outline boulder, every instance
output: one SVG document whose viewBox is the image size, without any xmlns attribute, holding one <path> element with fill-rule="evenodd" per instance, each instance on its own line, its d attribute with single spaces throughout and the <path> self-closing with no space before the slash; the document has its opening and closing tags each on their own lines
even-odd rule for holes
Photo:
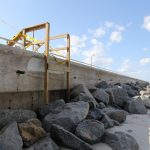
<svg viewBox="0 0 150 150">
<path fill-rule="evenodd" d="M 21 137 L 22 137 L 23 141 L 25 147 L 29 147 L 30 146 L 42 138 L 47 136 L 46 132 L 45 131 L 41 126 L 41 122 L 37 119 L 36 120 L 34 119 L 35 120 L 31 119 L 33 120 L 28 120 L 28 121 L 24 123 L 20 123 L 19 125 L 19 129 Z"/>
<path fill-rule="evenodd" d="M 112 119 L 119 122 L 120 123 L 124 122 L 126 120 L 127 112 L 123 111 L 125 110 L 121 110 L 110 108 L 104 108 L 103 111 Z"/>
<path fill-rule="evenodd" d="M 134 99 L 132 100 L 127 103 L 126 104 L 124 107 L 125 110 L 132 114 L 146 114 L 147 112 L 146 106 L 145 108 L 143 101 L 142 103 L 142 100 L 138 99 Z"/>
<path fill-rule="evenodd" d="M 67 103 L 64 108 L 61 112 L 56 114 L 50 113 L 48 115 L 47 114 L 43 120 L 43 126 L 47 132 L 48 130 L 49 132 L 51 124 L 57 124 L 63 127 L 67 130 L 70 131 L 74 131 L 77 124 L 86 118 L 87 115 L 89 110 L 89 104 L 86 102 L 81 101 L 77 102 Z"/>
<path fill-rule="evenodd" d="M 23 145 L 23 143 L 20 135 L 19 134 L 18 127 L 16 122 L 12 122 L 14 123 L 9 124 L 3 128 L 2 129 L 0 132 L 0 149 L 3 150 L 21 150 Z"/>
<path fill-rule="evenodd" d="M 88 84 L 87 87 L 90 92 L 94 92 L 97 88 L 96 86 L 92 84 Z"/>
<path fill-rule="evenodd" d="M 1 128 L 10 123 L 14 121 L 18 122 L 16 123 L 21 123 L 26 121 L 32 118 L 36 118 L 36 113 L 34 111 L 22 109 L 1 109 L 0 112 L 0 128 Z"/>
<path fill-rule="evenodd" d="M 107 105 L 109 102 L 109 96 L 104 90 L 98 89 L 92 93 L 93 97 L 98 101 L 96 102 L 102 102 Z"/>
<path fill-rule="evenodd" d="M 102 141 L 107 144 L 113 149 L 111 150 L 139 150 L 139 147 L 136 141 L 132 136 L 127 134 L 123 132 L 108 133 L 107 131 L 103 137 Z"/>
<path fill-rule="evenodd" d="M 103 116 L 101 120 L 100 120 L 104 125 L 105 129 L 113 127 L 115 124 L 118 125 L 117 122 L 113 122 L 115 121 L 110 118 L 109 117 L 109 116 L 104 113 L 103 112 Z"/>
<path fill-rule="evenodd" d="M 96 86 L 97 88 L 101 88 L 105 89 L 109 87 L 109 86 L 106 81 L 103 81 L 99 82 Z"/>
<path fill-rule="evenodd" d="M 105 131 L 103 123 L 100 122 L 96 120 L 88 119 L 90 120 L 85 120 L 78 124 L 78 125 L 76 129 L 76 133 L 75 131 L 76 136 L 77 136 L 81 139 L 90 144 L 94 144 L 100 142 L 103 135 Z"/>
<path fill-rule="evenodd" d="M 63 109 L 65 105 L 65 101 L 63 99 L 59 99 L 61 100 L 58 100 L 51 102 L 47 105 L 41 106 L 38 110 L 38 118 L 42 119 L 41 120 L 49 113 L 58 113 Z"/>
<path fill-rule="evenodd" d="M 88 144 L 82 140 L 77 137 L 73 134 L 66 130 L 62 127 L 58 125 L 53 124 L 51 127 L 50 134 L 51 132 L 51 137 L 55 140 L 57 144 L 71 148 L 77 150 L 92 150 L 92 149 L 89 144 Z"/>
<path fill-rule="evenodd" d="M 150 109 L 150 99 L 148 98 L 142 98 L 142 101 L 144 105 L 147 109 Z"/>
<path fill-rule="evenodd" d="M 101 120 L 103 116 L 103 112 L 99 109 L 97 108 L 93 108 L 95 109 L 90 110 L 87 117 L 89 119 Z"/>
<path fill-rule="evenodd" d="M 42 124 L 40 120 L 36 118 L 33 118 L 28 120 L 27 119 L 26 123 L 31 123 L 39 127 L 42 127 Z"/>
<path fill-rule="evenodd" d="M 96 107 L 98 104 L 95 99 L 92 98 L 88 96 L 84 93 L 80 93 L 78 96 L 71 100 L 72 102 L 76 102 L 81 101 L 88 102 L 91 109 L 92 108 L 96 108 Z"/>
<path fill-rule="evenodd" d="M 106 105 L 102 102 L 100 102 L 97 107 L 98 109 L 102 109 L 106 107 Z"/>
<path fill-rule="evenodd" d="M 139 94 L 138 90 L 134 88 L 134 87 L 127 84 L 122 84 L 122 86 L 125 90 L 126 88 L 127 94 L 128 92 L 129 97 L 133 97 L 139 95 Z"/>
<path fill-rule="evenodd" d="M 90 93 L 87 87 L 83 84 L 80 84 L 76 86 L 71 90 L 71 98 L 75 98 L 77 96 L 81 93 L 83 93 L 87 95 L 89 97 L 93 98 L 92 94 Z"/>
<path fill-rule="evenodd" d="M 105 128 L 109 128 L 114 126 L 115 124 L 114 125 L 114 120 L 110 119 L 108 115 L 106 114 L 101 110 L 97 108 L 90 110 L 88 114 L 87 119 L 92 119 L 97 120 L 103 123 Z"/>
<path fill-rule="evenodd" d="M 59 150 L 72 150 L 74 149 L 64 147 L 60 146 L 62 147 L 59 147 Z"/>
<path fill-rule="evenodd" d="M 130 100 L 129 96 L 128 95 L 126 90 L 120 87 L 114 87 L 110 89 L 108 89 L 105 91 L 109 94 L 109 98 L 110 104 L 114 104 L 113 103 L 119 106 L 119 107 L 123 107 L 123 106 L 126 102 Z"/>
<path fill-rule="evenodd" d="M 30 147 L 23 150 L 59 150 L 59 149 L 55 142 L 49 137 L 46 137 L 38 141 Z"/>
</svg>

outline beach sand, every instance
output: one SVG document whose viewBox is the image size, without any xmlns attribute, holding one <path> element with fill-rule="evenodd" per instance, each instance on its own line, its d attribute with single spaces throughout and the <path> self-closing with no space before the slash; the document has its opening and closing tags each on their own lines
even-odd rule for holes
<svg viewBox="0 0 150 150">
<path fill-rule="evenodd" d="M 150 150 L 150 111 L 148 111 L 148 114 L 144 115 L 138 115 L 132 114 L 134 115 L 128 115 L 126 120 L 122 125 L 113 127 L 113 128 L 108 129 L 109 132 L 121 131 L 129 134 L 134 137 L 137 141 L 137 142 L 139 145 L 139 150 Z M 102 143 L 103 144 L 97 144 L 93 146 L 93 150 L 111 150 L 111 148 L 106 145 Z"/>
</svg>

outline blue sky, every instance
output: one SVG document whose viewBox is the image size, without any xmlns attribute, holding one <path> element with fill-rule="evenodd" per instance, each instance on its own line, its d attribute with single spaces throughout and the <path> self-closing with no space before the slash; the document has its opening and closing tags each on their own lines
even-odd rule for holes
<svg viewBox="0 0 150 150">
<path fill-rule="evenodd" d="M 36 0 L 28 0 L 24 1 L 18 0 L 7 0 L 1 1 L 0 18 L 0 36 L 10 38 L 18 31 L 25 27 L 37 24 L 44 22 L 50 22 L 51 26 L 51 35 L 54 35 L 62 33 L 70 33 L 71 37 L 71 54 L 72 58 L 89 63 L 91 63 L 91 54 L 92 56 L 92 64 L 103 68 L 107 68 L 111 70 L 119 72 L 123 74 L 136 77 L 142 79 L 150 81 L 150 11 L 149 7 L 150 5 L 150 1 L 146 0 L 100 0 L 42 0 L 44 1 Z"/>
</svg>

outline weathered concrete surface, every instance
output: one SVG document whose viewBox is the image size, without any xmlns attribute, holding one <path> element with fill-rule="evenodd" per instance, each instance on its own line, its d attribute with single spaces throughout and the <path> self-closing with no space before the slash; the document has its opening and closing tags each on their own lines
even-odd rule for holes
<svg viewBox="0 0 150 150">
<path fill-rule="evenodd" d="M 43 99 L 43 95 L 41 91 L 43 91 L 44 87 L 44 55 L 37 53 L 23 50 L 23 49 L 11 47 L 4 45 L 0 45 L 0 101 L 0 107 L 8 107 L 15 108 L 20 106 L 30 108 L 28 107 L 33 107 L 36 105 L 40 105 L 41 99 Z M 75 86 L 75 85 L 83 83 L 88 85 L 89 84 L 95 84 L 102 80 L 113 83 L 120 82 L 145 82 L 140 80 L 128 77 L 110 72 L 98 69 L 92 68 L 88 66 L 79 63 L 71 62 L 71 87 Z M 66 80 L 65 65 L 58 65 L 55 61 L 53 62 L 50 61 L 49 66 L 49 91 L 57 91 L 66 89 Z M 56 98 L 56 93 L 52 96 Z"/>
</svg>

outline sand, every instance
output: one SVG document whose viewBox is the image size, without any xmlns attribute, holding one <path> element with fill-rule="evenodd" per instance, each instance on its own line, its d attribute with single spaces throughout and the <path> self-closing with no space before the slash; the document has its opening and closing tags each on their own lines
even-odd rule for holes
<svg viewBox="0 0 150 150">
<path fill-rule="evenodd" d="M 126 120 L 122 125 L 113 127 L 113 128 L 107 130 L 110 132 L 121 131 L 129 134 L 134 137 L 137 141 L 137 142 L 139 145 L 139 150 L 150 150 L 150 111 L 148 111 L 148 114 L 144 115 L 128 115 Z M 96 147 L 94 144 L 93 150 L 111 150 L 111 148 L 104 144 L 96 144 Z"/>
</svg>

